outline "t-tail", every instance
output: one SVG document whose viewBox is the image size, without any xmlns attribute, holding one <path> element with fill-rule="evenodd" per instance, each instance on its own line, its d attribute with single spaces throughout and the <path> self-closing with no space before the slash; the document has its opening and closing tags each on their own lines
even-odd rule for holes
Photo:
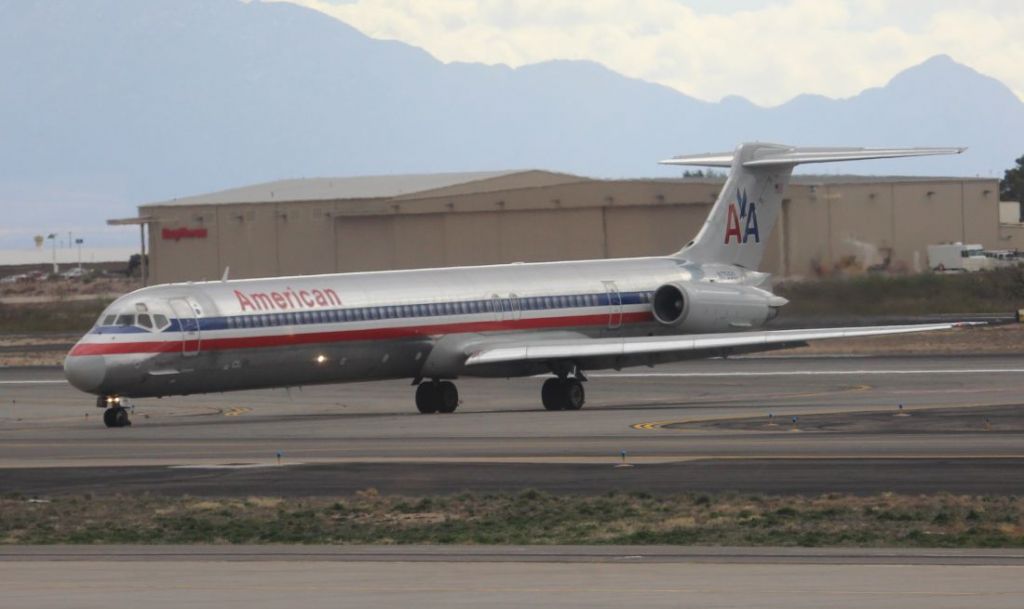
<svg viewBox="0 0 1024 609">
<path fill-rule="evenodd" d="M 785 188 L 796 165 L 804 163 L 819 163 L 962 153 L 966 148 L 806 148 L 763 143 L 746 143 L 738 146 L 734 153 L 718 153 L 676 157 L 660 162 L 664 164 L 730 168 L 729 176 L 701 230 L 677 255 L 697 263 L 723 263 L 736 265 L 751 270 L 757 270 L 761 262 L 765 246 L 778 217 Z"/>
</svg>

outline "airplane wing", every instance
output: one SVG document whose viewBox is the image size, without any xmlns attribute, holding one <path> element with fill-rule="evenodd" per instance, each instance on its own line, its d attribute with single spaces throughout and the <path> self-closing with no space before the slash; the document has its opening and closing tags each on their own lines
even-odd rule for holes
<svg viewBox="0 0 1024 609">
<path fill-rule="evenodd" d="M 691 357 L 708 357 L 802 346 L 808 341 L 813 340 L 889 335 L 943 330 L 975 324 L 965 323 L 937 323 L 930 324 L 786 330 L 648 337 L 624 337 L 595 339 L 583 337 L 577 338 L 538 339 L 474 345 L 469 351 L 466 366 L 570 360 L 587 369 L 586 363 L 600 361 L 603 368 L 610 362 L 621 362 L 624 367 L 647 361 L 666 361 Z"/>
</svg>

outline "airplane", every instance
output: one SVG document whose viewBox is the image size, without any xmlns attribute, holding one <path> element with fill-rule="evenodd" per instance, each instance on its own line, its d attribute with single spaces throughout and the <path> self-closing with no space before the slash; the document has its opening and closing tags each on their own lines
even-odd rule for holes
<svg viewBox="0 0 1024 609">
<path fill-rule="evenodd" d="M 141 288 L 115 300 L 70 351 L 63 366 L 70 385 L 95 396 L 108 428 L 131 425 L 125 404 L 128 399 L 386 379 L 412 379 L 419 413 L 453 413 L 460 402 L 455 380 L 461 377 L 518 377 L 544 375 L 540 401 L 547 411 L 578 410 L 584 405 L 586 371 L 644 366 L 688 359 L 718 357 L 803 346 L 810 340 L 930 331 L 955 327 L 954 323 L 789 330 L 761 330 L 788 301 L 763 287 L 771 275 L 758 270 L 793 168 L 800 164 L 962 153 L 964 148 L 806 148 L 746 142 L 732 152 L 673 157 L 662 164 L 730 168 L 729 176 L 698 235 L 677 252 L 668 256 L 245 279 L 168 284 Z"/>
</svg>

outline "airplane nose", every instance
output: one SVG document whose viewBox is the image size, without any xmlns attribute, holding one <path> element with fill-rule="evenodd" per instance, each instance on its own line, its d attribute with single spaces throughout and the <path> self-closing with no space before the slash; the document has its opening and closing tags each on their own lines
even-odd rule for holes
<svg viewBox="0 0 1024 609">
<path fill-rule="evenodd" d="M 65 377 L 70 384 L 80 390 L 89 393 L 96 393 L 102 384 L 106 373 L 106 366 L 103 356 L 96 355 L 80 356 L 69 356 L 65 360 L 64 365 Z"/>
</svg>

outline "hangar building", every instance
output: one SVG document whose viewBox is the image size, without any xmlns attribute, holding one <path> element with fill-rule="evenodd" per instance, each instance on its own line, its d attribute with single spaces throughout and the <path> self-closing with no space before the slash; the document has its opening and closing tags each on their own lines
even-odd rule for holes
<svg viewBox="0 0 1024 609">
<path fill-rule="evenodd" d="M 537 170 L 285 180 L 140 206 L 140 217 L 120 222 L 143 223 L 150 245 L 150 283 L 220 278 L 227 266 L 233 278 L 535 261 L 672 254 L 696 234 L 722 186 L 723 179 L 703 178 L 603 180 Z M 912 271 L 926 269 L 926 245 L 959 240 L 994 247 L 999 241 L 998 183 L 997 179 L 833 176 L 796 176 L 787 190 L 780 219 L 770 239 L 763 269 L 782 276 L 807 276 L 853 260 Z"/>
</svg>

